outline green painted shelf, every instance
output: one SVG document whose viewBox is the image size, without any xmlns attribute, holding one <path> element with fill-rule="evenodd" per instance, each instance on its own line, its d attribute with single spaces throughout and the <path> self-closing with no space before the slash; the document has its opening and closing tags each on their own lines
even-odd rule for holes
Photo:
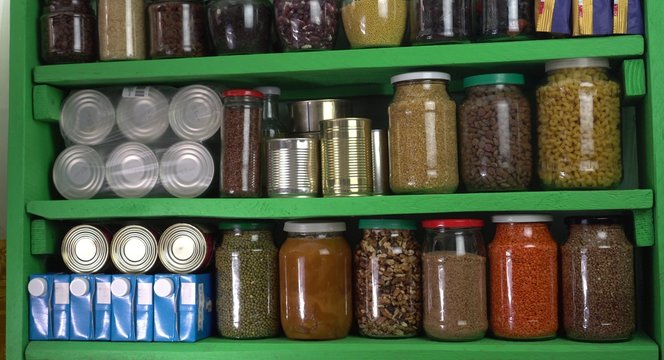
<svg viewBox="0 0 664 360">
<path fill-rule="evenodd" d="M 657 360 L 659 353 L 657 344 L 645 334 L 638 334 L 630 342 L 597 344 L 576 342 L 564 339 L 529 342 L 512 342 L 486 338 L 475 342 L 446 343 L 420 338 L 383 340 L 352 337 L 334 341 L 314 342 L 294 341 L 283 338 L 241 341 L 215 338 L 211 338 L 195 343 L 122 343 L 96 342 L 30 342 L 25 352 L 27 360 L 96 360 L 100 359 L 113 360 L 145 360 L 149 359 L 170 360 L 219 360 L 245 359 L 260 360 L 307 360 L 315 357 L 320 360 L 345 359 L 381 360 L 392 359 L 485 359 L 500 360 L 533 359 L 596 360 Z"/>
</svg>

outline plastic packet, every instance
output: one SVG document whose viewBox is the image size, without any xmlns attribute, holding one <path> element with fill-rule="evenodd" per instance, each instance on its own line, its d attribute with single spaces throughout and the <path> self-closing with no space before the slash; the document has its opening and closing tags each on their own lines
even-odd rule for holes
<svg viewBox="0 0 664 360">
<path fill-rule="evenodd" d="M 644 34 L 643 10 L 642 5 L 640 0 L 613 0 L 613 34 Z"/>
<path fill-rule="evenodd" d="M 572 10 L 572 27 L 574 36 L 591 36 L 608 35 L 612 34 L 613 18 L 613 0 L 574 0 Z"/>
<path fill-rule="evenodd" d="M 536 2 L 535 7 L 536 31 L 542 33 L 548 33 L 560 35 L 571 35 L 571 29 L 570 25 L 571 15 L 571 10 L 572 0 L 535 0 Z"/>
</svg>

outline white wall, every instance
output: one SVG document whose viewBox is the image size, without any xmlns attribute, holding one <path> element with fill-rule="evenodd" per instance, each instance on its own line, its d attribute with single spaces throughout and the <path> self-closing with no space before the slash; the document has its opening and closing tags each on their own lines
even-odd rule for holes
<svg viewBox="0 0 664 360">
<path fill-rule="evenodd" d="M 6 178 L 7 172 L 6 168 L 7 162 L 7 133 L 8 115 L 7 111 L 8 105 L 8 99 L 9 49 L 9 4 L 10 0 L 0 0 L 0 239 L 4 239 L 6 235 Z"/>
</svg>

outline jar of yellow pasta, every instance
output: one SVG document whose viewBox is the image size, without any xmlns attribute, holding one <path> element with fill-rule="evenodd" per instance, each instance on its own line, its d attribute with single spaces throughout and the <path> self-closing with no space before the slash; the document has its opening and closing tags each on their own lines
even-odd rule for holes
<svg viewBox="0 0 664 360">
<path fill-rule="evenodd" d="M 543 187 L 547 189 L 585 189 L 610 188 L 619 184 L 622 178 L 620 84 L 609 76 L 609 59 L 601 58 L 581 58 L 551 61 L 546 64 L 547 82 L 537 90 L 538 120 L 539 174 Z"/>
</svg>

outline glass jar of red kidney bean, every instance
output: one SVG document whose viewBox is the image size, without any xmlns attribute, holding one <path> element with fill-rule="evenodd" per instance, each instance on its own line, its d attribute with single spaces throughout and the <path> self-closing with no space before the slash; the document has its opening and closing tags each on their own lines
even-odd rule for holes
<svg viewBox="0 0 664 360">
<path fill-rule="evenodd" d="M 147 9 L 150 35 L 149 39 L 150 57 L 155 58 L 172 58 L 205 56 L 207 51 L 205 12 L 205 6 L 203 0 L 152 0 Z"/>
<path fill-rule="evenodd" d="M 628 340 L 635 330 L 635 312 L 634 257 L 632 244 L 627 240 L 621 219 L 616 217 L 592 217 L 590 218 L 568 218 L 569 234 L 567 242 L 561 247 L 562 261 L 562 291 L 564 328 L 568 337 L 576 340 L 601 342 Z"/>
<path fill-rule="evenodd" d="M 97 59 L 97 52 L 96 19 L 90 5 L 90 0 L 47 0 L 41 19 L 41 56 L 44 64 L 92 62 Z"/>
</svg>

